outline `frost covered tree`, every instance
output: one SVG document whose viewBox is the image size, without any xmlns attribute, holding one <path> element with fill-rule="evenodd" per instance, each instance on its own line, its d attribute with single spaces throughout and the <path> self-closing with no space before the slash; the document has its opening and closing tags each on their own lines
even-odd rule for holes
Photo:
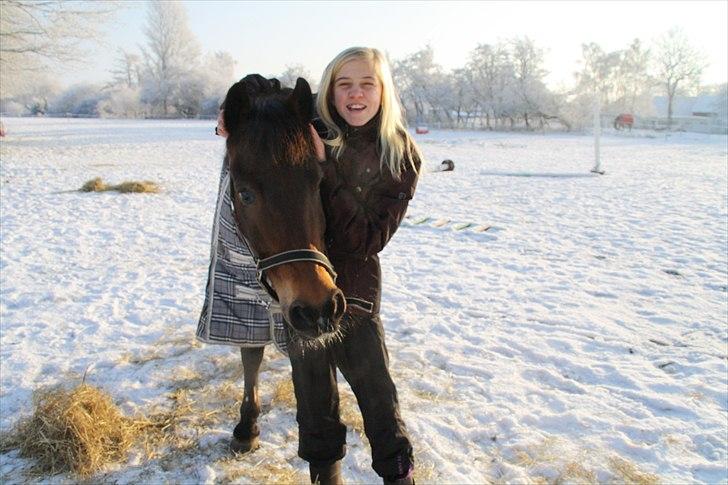
<svg viewBox="0 0 728 485">
<path fill-rule="evenodd" d="M 70 87 L 55 98 L 50 105 L 49 112 L 56 114 L 68 116 L 77 116 L 90 117 L 98 115 L 97 106 L 101 100 L 108 96 L 103 92 L 102 87 L 94 84 L 82 83 Z"/>
<path fill-rule="evenodd" d="M 603 104 L 607 104 L 614 99 L 613 91 L 616 83 L 615 82 L 621 59 L 621 51 L 605 52 L 598 44 L 592 43 L 582 45 L 582 69 L 577 75 L 577 89 L 582 92 L 594 95 L 599 96 Z"/>
<path fill-rule="evenodd" d="M 180 1 L 169 1 L 151 0 L 148 5 L 147 21 L 144 30 L 147 42 L 142 51 L 144 61 L 143 100 L 151 105 L 157 113 L 165 117 L 173 113 L 175 100 L 178 105 L 182 99 L 182 91 L 196 94 L 199 90 L 198 83 L 184 79 L 197 69 L 200 52 L 198 42 L 189 28 L 186 11 Z M 190 113 L 190 105 L 186 101 L 182 108 L 186 113 Z"/>
<path fill-rule="evenodd" d="M 649 73 L 650 50 L 644 48 L 640 40 L 636 38 L 627 49 L 621 51 L 619 63 L 615 75 L 615 87 L 614 92 L 615 98 L 612 104 L 613 109 L 621 113 L 633 113 L 649 111 L 651 102 L 651 89 L 654 84 L 654 80 Z"/>
<path fill-rule="evenodd" d="M 494 45 L 480 44 L 471 53 L 465 66 L 447 73 L 435 62 L 433 49 L 428 46 L 394 63 L 394 79 L 405 107 L 415 116 L 409 116 L 410 121 L 436 123 L 441 126 L 479 125 L 490 129 L 510 123 L 511 128 L 522 121 L 528 130 L 534 128 L 532 124 L 536 119 L 541 127 L 550 119 L 558 117 L 554 93 L 550 92 L 544 82 L 543 51 L 527 38 L 517 38 L 507 42 L 500 42 Z"/>
<path fill-rule="evenodd" d="M 312 92 L 316 92 L 318 88 L 318 80 L 312 78 L 311 73 L 301 64 L 293 64 L 291 65 L 286 65 L 284 72 L 275 77 L 279 80 L 282 86 L 287 87 L 294 87 L 298 78 L 301 77 L 307 80 L 311 86 Z"/>
<path fill-rule="evenodd" d="M 59 84 L 55 78 L 46 73 L 40 73 L 33 76 L 31 80 L 24 85 L 22 91 L 11 98 L 16 103 L 24 107 L 25 112 L 34 115 L 44 115 L 49 111 L 51 104 L 54 99 L 61 91 Z"/>
<path fill-rule="evenodd" d="M 576 80 L 576 86 L 571 94 L 569 104 L 564 110 L 564 115 L 570 124 L 578 128 L 583 127 L 592 119 L 596 102 L 600 108 L 608 105 L 615 100 L 615 86 L 622 55 L 620 51 L 606 52 L 596 43 L 582 44 L 581 70 L 575 74 Z"/>
<path fill-rule="evenodd" d="M 0 5 L 0 84 L 2 84 L 3 96 L 10 96 L 22 93 L 29 75 L 34 75 L 42 71 L 76 65 L 83 61 L 87 53 L 83 47 L 83 42 L 95 42 L 100 38 L 99 30 L 111 17 L 117 8 L 116 2 L 90 2 L 50 0 L 1 0 Z"/>
<path fill-rule="evenodd" d="M 131 88 L 140 85 L 141 82 L 143 69 L 141 56 L 138 54 L 119 49 L 119 54 L 115 62 L 115 67 L 111 70 L 112 77 L 112 85 L 122 85 Z"/>
<path fill-rule="evenodd" d="M 424 122 L 429 113 L 433 113 L 437 118 L 438 101 L 433 90 L 436 79 L 442 75 L 441 67 L 434 62 L 434 51 L 430 45 L 394 63 L 393 68 L 393 75 L 401 98 L 406 107 L 414 108 L 415 122 Z"/>
<path fill-rule="evenodd" d="M 553 95 L 548 89 L 544 81 L 547 72 L 543 69 L 544 51 L 526 36 L 495 44 L 480 44 L 471 52 L 463 74 L 469 79 L 473 97 L 477 105 L 486 128 L 491 129 L 498 123 L 509 123 L 512 129 L 521 119 L 527 129 L 533 129 L 532 122 L 537 119 L 540 127 L 549 119 L 554 118 Z"/>
<path fill-rule="evenodd" d="M 200 72 L 203 84 L 203 97 L 201 114 L 208 116 L 216 116 L 219 108 L 228 90 L 234 81 L 234 75 L 235 61 L 228 52 L 220 51 L 205 56 Z"/>
<path fill-rule="evenodd" d="M 139 118 L 144 116 L 147 111 L 147 107 L 141 102 L 141 90 L 138 86 L 130 87 L 124 85 L 117 86 L 109 92 L 107 97 L 99 101 L 97 105 L 97 112 L 100 117 L 109 118 Z"/>
<path fill-rule="evenodd" d="M 626 49 L 606 53 L 599 45 L 592 43 L 582 45 L 582 69 L 577 75 L 577 84 L 575 92 L 578 97 L 582 97 L 582 105 L 592 104 L 587 100 L 596 96 L 604 109 L 612 114 L 646 112 L 650 110 L 652 91 L 655 81 L 649 74 L 649 67 L 650 51 L 645 49 L 639 39 L 635 39 Z"/>
<path fill-rule="evenodd" d="M 513 98 L 512 87 L 512 82 L 514 78 L 513 67 L 510 58 L 510 54 L 505 44 L 499 43 L 495 45 L 480 44 L 470 53 L 469 60 L 465 67 L 464 74 L 468 79 L 472 98 L 485 120 L 486 127 L 492 130 L 491 121 L 505 118 L 509 110 L 508 105 L 513 104 L 509 101 Z"/>
<path fill-rule="evenodd" d="M 148 108 L 141 100 L 142 84 L 144 77 L 144 67 L 141 55 L 121 49 L 119 49 L 114 67 L 111 71 L 112 79 L 105 87 L 106 95 L 98 101 L 97 112 L 100 117 L 111 117 L 130 118 L 141 117 L 147 114 Z"/>
<path fill-rule="evenodd" d="M 476 106 L 475 100 L 471 86 L 471 77 L 465 68 L 455 69 L 452 73 L 452 83 L 451 81 L 452 91 L 451 95 L 453 102 L 453 109 L 455 116 L 455 125 L 459 126 L 463 124 L 467 125 L 471 119 Z"/>
<path fill-rule="evenodd" d="M 511 39 L 510 46 L 511 58 L 514 76 L 513 91 L 515 95 L 515 110 L 522 114 L 527 129 L 531 129 L 530 117 L 537 117 L 542 127 L 546 118 L 553 117 L 548 114 L 551 95 L 543 81 L 547 73 L 543 68 L 544 56 L 543 50 L 537 47 L 534 42 L 527 37 Z"/>
<path fill-rule="evenodd" d="M 672 125 L 674 97 L 679 93 L 699 86 L 702 74 L 707 65 L 702 54 L 698 50 L 691 46 L 685 34 L 679 28 L 672 28 L 658 39 L 656 43 L 656 56 L 657 76 L 665 91 L 668 103 L 668 127 Z"/>
</svg>

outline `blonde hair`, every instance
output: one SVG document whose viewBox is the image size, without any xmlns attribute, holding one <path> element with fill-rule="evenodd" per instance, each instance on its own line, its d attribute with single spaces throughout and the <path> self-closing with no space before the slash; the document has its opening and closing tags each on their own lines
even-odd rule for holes
<svg viewBox="0 0 728 485">
<path fill-rule="evenodd" d="M 389 64 L 383 54 L 375 48 L 353 47 L 341 52 L 330 62 L 324 71 L 319 87 L 319 94 L 316 101 L 316 108 L 319 116 L 334 137 L 324 142 L 333 148 L 334 158 L 338 160 L 345 147 L 344 132 L 334 121 L 333 114 L 335 110 L 332 100 L 335 77 L 346 63 L 353 60 L 365 60 L 371 64 L 381 85 L 381 98 L 379 136 L 380 160 L 380 167 L 386 165 L 396 179 L 403 170 L 403 160 L 407 159 L 416 172 L 415 157 L 422 161 L 421 153 L 407 131 L 406 125 L 402 115 L 402 109 L 395 89 Z"/>
</svg>

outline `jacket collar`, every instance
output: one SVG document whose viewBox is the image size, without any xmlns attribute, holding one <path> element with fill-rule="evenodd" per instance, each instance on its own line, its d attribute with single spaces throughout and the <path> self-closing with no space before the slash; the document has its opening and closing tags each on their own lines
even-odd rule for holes
<svg viewBox="0 0 728 485">
<path fill-rule="evenodd" d="M 334 108 L 333 111 L 333 117 L 335 122 L 342 130 L 344 134 L 344 138 L 348 140 L 361 138 L 371 140 L 376 140 L 379 135 L 379 130 L 381 118 L 381 107 L 376 115 L 364 125 L 358 127 L 350 126 L 338 113 Z"/>
</svg>

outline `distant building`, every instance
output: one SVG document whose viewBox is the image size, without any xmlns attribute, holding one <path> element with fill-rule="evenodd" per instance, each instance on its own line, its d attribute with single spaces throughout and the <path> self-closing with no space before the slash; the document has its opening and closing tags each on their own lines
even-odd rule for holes
<svg viewBox="0 0 728 485">
<path fill-rule="evenodd" d="M 688 117 L 692 116 L 726 118 L 726 97 L 722 95 L 710 95 L 704 94 L 697 96 L 690 97 L 682 96 L 675 96 L 673 103 L 673 117 Z M 660 117 L 667 117 L 668 105 L 668 101 L 667 96 L 656 96 L 653 100 L 654 115 Z"/>
<path fill-rule="evenodd" d="M 728 98 L 725 93 L 718 94 L 703 94 L 696 96 L 676 96 L 673 100 L 673 129 L 688 131 L 693 131 L 709 133 L 728 133 Z M 668 117 L 668 101 L 667 96 L 655 96 L 653 100 L 653 117 L 644 120 L 644 124 L 650 124 L 654 128 L 659 128 Z"/>
</svg>

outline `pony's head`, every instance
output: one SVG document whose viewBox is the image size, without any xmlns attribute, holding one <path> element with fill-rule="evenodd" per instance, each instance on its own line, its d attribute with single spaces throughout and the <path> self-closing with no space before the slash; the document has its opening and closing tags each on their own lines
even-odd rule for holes
<svg viewBox="0 0 728 485">
<path fill-rule="evenodd" d="M 344 295 L 335 285 L 335 273 L 325 257 L 324 235 L 325 221 L 319 191 L 322 175 L 309 129 L 313 114 L 310 86 L 300 77 L 294 89 L 282 89 L 276 85 L 267 92 L 250 96 L 243 81 L 231 86 L 225 99 L 224 122 L 228 132 L 226 156 L 230 165 L 231 191 L 236 223 L 240 232 L 259 261 L 260 280 L 281 306 L 288 324 L 303 338 L 314 338 L 336 330 L 346 307 Z"/>
</svg>

